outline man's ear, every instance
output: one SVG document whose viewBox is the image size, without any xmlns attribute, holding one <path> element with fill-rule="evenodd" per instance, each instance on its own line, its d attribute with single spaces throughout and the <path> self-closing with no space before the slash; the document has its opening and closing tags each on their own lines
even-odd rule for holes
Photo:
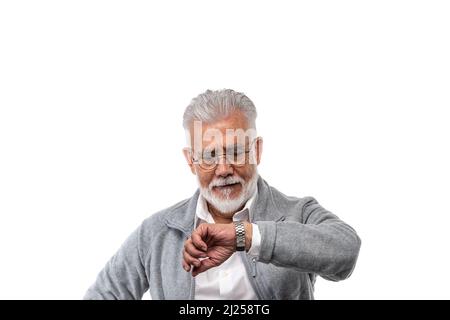
<svg viewBox="0 0 450 320">
<path fill-rule="evenodd" d="M 262 153 L 263 147 L 263 141 L 262 137 L 258 137 L 256 141 L 256 155 L 257 165 L 259 165 L 261 160 Z"/>
<path fill-rule="evenodd" d="M 186 147 L 182 149 L 182 151 L 189 167 L 190 167 L 191 171 L 195 176 L 196 174 L 194 166 L 190 148 Z"/>
</svg>

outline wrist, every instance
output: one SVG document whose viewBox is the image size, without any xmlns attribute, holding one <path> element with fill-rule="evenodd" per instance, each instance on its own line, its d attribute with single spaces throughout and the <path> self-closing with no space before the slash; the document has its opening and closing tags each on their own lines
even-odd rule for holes
<svg viewBox="0 0 450 320">
<path fill-rule="evenodd" d="M 251 247 L 252 243 L 252 233 L 253 229 L 252 224 L 248 222 L 244 222 L 245 236 L 245 251 L 248 252 Z"/>
</svg>

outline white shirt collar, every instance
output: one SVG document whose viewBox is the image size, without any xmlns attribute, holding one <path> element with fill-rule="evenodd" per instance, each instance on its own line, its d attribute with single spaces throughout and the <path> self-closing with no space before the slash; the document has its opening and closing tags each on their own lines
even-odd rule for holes
<svg viewBox="0 0 450 320">
<path fill-rule="evenodd" d="M 249 199 L 241 210 L 237 212 L 233 215 L 233 221 L 237 221 L 246 220 L 252 221 L 253 216 L 253 212 L 255 207 L 258 191 L 256 186 L 254 193 Z M 208 209 L 207 203 L 205 198 L 200 194 L 198 198 L 196 209 L 196 215 L 195 219 L 196 221 L 195 226 L 198 227 L 199 223 L 203 221 L 209 223 L 215 223 L 213 218 Z"/>
</svg>

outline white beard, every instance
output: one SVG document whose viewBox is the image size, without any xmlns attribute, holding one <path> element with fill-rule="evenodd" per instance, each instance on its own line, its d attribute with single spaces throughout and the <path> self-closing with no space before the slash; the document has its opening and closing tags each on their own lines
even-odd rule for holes
<svg viewBox="0 0 450 320">
<path fill-rule="evenodd" d="M 202 187 L 200 184 L 200 192 L 207 202 L 213 206 L 222 213 L 226 217 L 230 217 L 230 214 L 233 214 L 252 196 L 256 189 L 258 177 L 258 173 L 256 168 L 254 173 L 250 180 L 246 183 L 241 177 L 237 177 L 233 176 L 222 179 L 215 179 L 210 183 L 208 187 Z M 235 198 L 230 198 L 231 188 L 227 188 L 222 191 L 222 196 L 218 197 L 212 191 L 213 186 L 221 186 L 238 182 L 242 184 L 242 189 L 239 195 Z"/>
</svg>

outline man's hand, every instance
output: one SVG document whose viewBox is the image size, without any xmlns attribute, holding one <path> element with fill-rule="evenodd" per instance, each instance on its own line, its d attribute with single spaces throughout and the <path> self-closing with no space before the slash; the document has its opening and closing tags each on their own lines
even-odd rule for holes
<svg viewBox="0 0 450 320">
<path fill-rule="evenodd" d="M 192 275 L 195 276 L 213 267 L 217 267 L 227 260 L 236 250 L 236 235 L 234 223 L 226 224 L 213 224 L 203 223 L 197 228 L 185 242 L 183 254 L 183 267 L 188 273 L 191 269 L 192 264 L 193 266 Z M 251 243 L 251 223 L 244 223 L 246 230 L 246 245 L 247 251 Z"/>
</svg>

